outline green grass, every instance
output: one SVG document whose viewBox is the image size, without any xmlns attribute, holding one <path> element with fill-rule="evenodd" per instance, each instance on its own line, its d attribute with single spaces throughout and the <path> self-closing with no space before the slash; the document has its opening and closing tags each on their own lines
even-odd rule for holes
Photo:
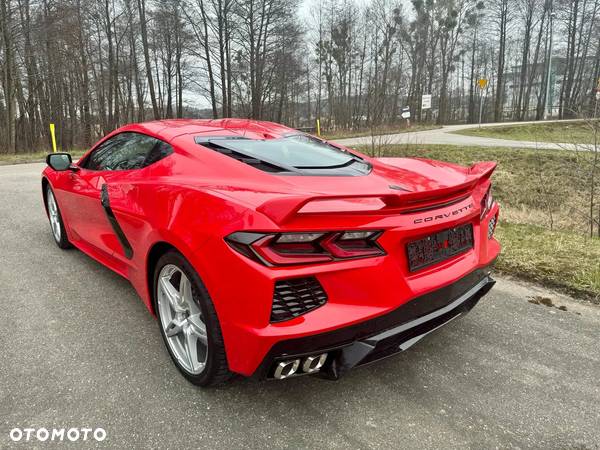
<svg viewBox="0 0 600 450">
<path fill-rule="evenodd" d="M 423 131 L 442 128 L 441 126 L 430 124 L 417 124 L 407 128 L 403 126 L 391 127 L 381 127 L 376 129 L 372 132 L 371 130 L 346 130 L 324 131 L 323 130 L 321 138 L 331 140 L 360 137 L 371 136 L 371 134 L 380 135 L 385 135 Z"/>
<path fill-rule="evenodd" d="M 44 162 L 46 157 L 50 152 L 35 152 L 31 153 L 4 154 L 0 154 L 0 165 L 20 164 L 24 163 L 39 162 Z M 82 156 L 86 152 L 83 150 L 71 150 L 69 152 L 75 160 Z"/>
<path fill-rule="evenodd" d="M 471 128 L 452 132 L 452 133 L 470 136 L 485 137 L 501 139 L 516 140 L 539 142 L 572 143 L 592 144 L 594 141 L 593 124 L 584 122 L 561 122 L 543 123 L 534 124 L 503 126 L 493 126 L 478 128 Z"/>
<path fill-rule="evenodd" d="M 593 157 L 589 152 L 479 147 L 465 147 L 434 145 L 423 147 L 415 145 L 397 145 L 384 147 L 383 152 L 384 156 L 422 157 L 468 165 L 478 161 L 492 160 L 498 162 L 498 167 L 493 177 L 493 191 L 502 208 L 497 235 L 504 248 L 498 263 L 499 270 L 513 275 L 563 289 L 600 302 L 600 239 L 586 237 L 587 223 L 583 218 L 587 205 L 585 172 L 581 169 L 590 163 Z"/>
</svg>

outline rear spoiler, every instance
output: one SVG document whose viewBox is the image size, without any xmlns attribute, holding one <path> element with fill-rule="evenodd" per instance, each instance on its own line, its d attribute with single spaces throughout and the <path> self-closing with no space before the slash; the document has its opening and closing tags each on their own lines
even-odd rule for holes
<svg viewBox="0 0 600 450">
<path fill-rule="evenodd" d="M 319 195 L 315 196 L 292 195 L 269 200 L 259 206 L 256 210 L 265 215 L 278 224 L 285 223 L 298 214 L 366 214 L 364 213 L 386 215 L 407 213 L 417 210 L 421 210 L 448 205 L 468 197 L 475 187 L 489 179 L 497 166 L 493 161 L 476 163 L 466 170 L 466 178 L 465 182 L 452 186 L 431 190 L 416 192 L 398 192 L 382 194 Z"/>
</svg>

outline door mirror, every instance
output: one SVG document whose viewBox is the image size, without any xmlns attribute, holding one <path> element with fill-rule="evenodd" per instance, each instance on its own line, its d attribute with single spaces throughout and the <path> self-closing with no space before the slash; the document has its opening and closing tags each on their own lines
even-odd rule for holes
<svg viewBox="0 0 600 450">
<path fill-rule="evenodd" d="M 66 153 L 52 153 L 47 156 L 46 161 L 47 165 L 51 167 L 54 171 L 63 171 L 67 170 L 71 167 L 72 159 L 70 154 Z"/>
</svg>

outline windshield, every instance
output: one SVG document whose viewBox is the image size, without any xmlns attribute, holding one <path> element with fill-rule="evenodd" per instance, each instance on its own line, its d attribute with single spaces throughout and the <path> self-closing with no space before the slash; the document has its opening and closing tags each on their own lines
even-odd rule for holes
<svg viewBox="0 0 600 450">
<path fill-rule="evenodd" d="M 266 140 L 234 139 L 219 139 L 215 142 L 230 149 L 258 159 L 270 161 L 275 163 L 300 169 L 307 168 L 330 168 L 343 166 L 355 161 L 362 162 L 358 157 L 312 137 L 301 135 L 296 135 L 283 138 Z"/>
</svg>

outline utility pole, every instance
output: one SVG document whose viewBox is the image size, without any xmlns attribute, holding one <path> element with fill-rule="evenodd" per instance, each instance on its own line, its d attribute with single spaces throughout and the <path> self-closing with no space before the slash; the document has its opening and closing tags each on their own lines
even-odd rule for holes
<svg viewBox="0 0 600 450">
<path fill-rule="evenodd" d="M 549 12 L 549 25 L 548 42 L 547 69 L 546 80 L 546 89 L 544 113 L 543 119 L 545 120 L 552 116 L 552 102 L 550 98 L 551 88 L 551 76 L 552 62 L 553 40 L 553 20 L 555 16 L 553 9 L 553 0 L 548 0 Z"/>
</svg>

